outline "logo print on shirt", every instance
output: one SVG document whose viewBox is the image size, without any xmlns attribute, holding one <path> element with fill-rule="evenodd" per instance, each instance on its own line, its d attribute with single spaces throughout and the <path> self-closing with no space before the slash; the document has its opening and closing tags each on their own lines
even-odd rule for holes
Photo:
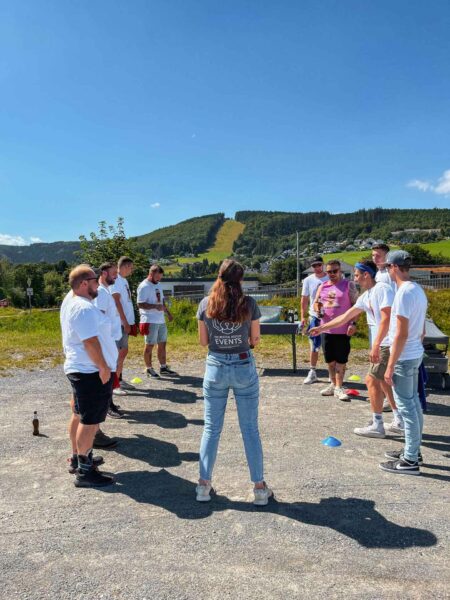
<svg viewBox="0 0 450 600">
<path fill-rule="evenodd" d="M 241 327 L 241 323 L 237 323 L 225 321 L 220 321 L 216 319 L 212 319 L 212 324 L 215 329 L 224 335 L 231 335 Z"/>
</svg>

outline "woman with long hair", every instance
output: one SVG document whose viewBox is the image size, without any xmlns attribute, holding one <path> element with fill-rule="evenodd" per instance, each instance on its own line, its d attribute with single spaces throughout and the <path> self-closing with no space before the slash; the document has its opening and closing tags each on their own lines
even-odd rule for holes
<svg viewBox="0 0 450 600">
<path fill-rule="evenodd" d="M 197 311 L 200 345 L 209 347 L 203 384 L 205 424 L 200 447 L 200 477 L 196 492 L 196 501 L 205 502 L 210 501 L 212 489 L 211 481 L 228 398 L 229 390 L 233 390 L 251 479 L 254 484 L 254 504 L 264 506 L 273 494 L 264 481 L 263 470 L 263 455 L 258 426 L 259 383 L 251 348 L 260 342 L 260 311 L 254 299 L 244 295 L 241 284 L 244 273 L 243 267 L 237 262 L 231 259 L 222 261 L 217 279 L 211 289 L 209 296 L 202 300 Z"/>
</svg>

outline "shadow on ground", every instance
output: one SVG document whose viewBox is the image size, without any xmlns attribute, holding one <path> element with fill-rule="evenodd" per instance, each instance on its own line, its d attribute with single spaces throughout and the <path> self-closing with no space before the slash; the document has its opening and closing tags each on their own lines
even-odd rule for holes
<svg viewBox="0 0 450 600">
<path fill-rule="evenodd" d="M 143 435 L 136 434 L 132 438 L 115 438 L 119 443 L 115 450 L 115 452 L 124 456 L 145 462 L 150 465 L 156 467 L 173 467 L 181 465 L 183 461 L 194 462 L 199 460 L 199 454 L 194 452 L 179 452 L 177 445 L 175 444 Z"/>
<path fill-rule="evenodd" d="M 201 419 L 187 419 L 183 414 L 175 412 L 163 410 L 149 411 L 134 411 L 132 410 L 127 412 L 126 420 L 131 424 L 136 423 L 148 425 L 156 425 L 165 429 L 179 429 L 187 427 L 190 424 L 203 426 L 205 422 Z"/>
<path fill-rule="evenodd" d="M 127 397 L 131 398 L 135 396 L 138 397 L 145 397 L 163 400 L 167 400 L 174 403 L 185 404 L 194 404 L 200 397 L 195 392 L 174 388 L 162 388 L 160 389 L 151 389 L 133 390 L 127 391 Z"/>
<path fill-rule="evenodd" d="M 255 507 L 251 503 L 231 500 L 224 496 L 215 496 L 210 503 L 195 503 L 195 484 L 185 479 L 176 476 L 163 469 L 158 472 L 125 472 L 117 474 L 117 485 L 101 488 L 103 492 L 125 494 L 137 502 L 159 506 L 183 519 L 201 519 L 209 517 L 214 513 L 226 510 L 234 510 L 242 512 L 263 512 L 273 513 L 306 524 L 332 529 L 356 541 L 365 548 L 406 548 L 414 546 L 427 547 L 437 544 L 437 538 L 431 531 L 398 525 L 388 520 L 376 510 L 374 501 L 356 498 L 345 499 L 337 497 L 323 498 L 317 503 L 298 502 L 292 503 L 278 502 L 272 499 L 267 507 Z"/>
</svg>

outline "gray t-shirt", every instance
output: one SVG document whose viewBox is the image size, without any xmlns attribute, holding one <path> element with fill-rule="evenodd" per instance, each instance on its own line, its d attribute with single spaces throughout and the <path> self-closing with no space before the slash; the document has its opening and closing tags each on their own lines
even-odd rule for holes
<svg viewBox="0 0 450 600">
<path fill-rule="evenodd" d="M 200 302 L 197 313 L 197 319 L 204 322 L 208 331 L 209 341 L 208 347 L 211 352 L 230 354 L 246 352 L 250 349 L 249 341 L 251 321 L 259 319 L 261 315 L 260 310 L 256 302 L 252 297 L 248 297 L 250 318 L 242 323 L 231 322 L 208 318 L 206 315 L 207 306 L 209 297 L 206 297 Z"/>
</svg>

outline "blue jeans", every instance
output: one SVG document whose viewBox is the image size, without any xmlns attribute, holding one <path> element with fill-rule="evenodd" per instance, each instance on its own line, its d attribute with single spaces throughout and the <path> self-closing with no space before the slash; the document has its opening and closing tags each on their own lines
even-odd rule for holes
<svg viewBox="0 0 450 600">
<path fill-rule="evenodd" d="M 200 479 L 211 480 L 221 432 L 222 431 L 229 390 L 232 388 L 236 402 L 239 422 L 251 478 L 254 483 L 263 481 L 263 455 L 258 426 L 259 382 L 253 356 L 248 352 L 248 357 L 244 359 L 239 358 L 239 354 L 229 354 L 209 353 L 206 360 L 206 366 L 203 385 L 204 403 L 204 417 L 205 423 L 200 448 Z"/>
<path fill-rule="evenodd" d="M 394 369 L 393 380 L 393 391 L 396 404 L 405 424 L 405 444 L 404 455 L 407 460 L 412 461 L 417 461 L 422 437 L 423 425 L 423 414 L 418 392 L 418 370 L 423 357 L 415 359 L 407 360 L 397 362 Z"/>
</svg>

